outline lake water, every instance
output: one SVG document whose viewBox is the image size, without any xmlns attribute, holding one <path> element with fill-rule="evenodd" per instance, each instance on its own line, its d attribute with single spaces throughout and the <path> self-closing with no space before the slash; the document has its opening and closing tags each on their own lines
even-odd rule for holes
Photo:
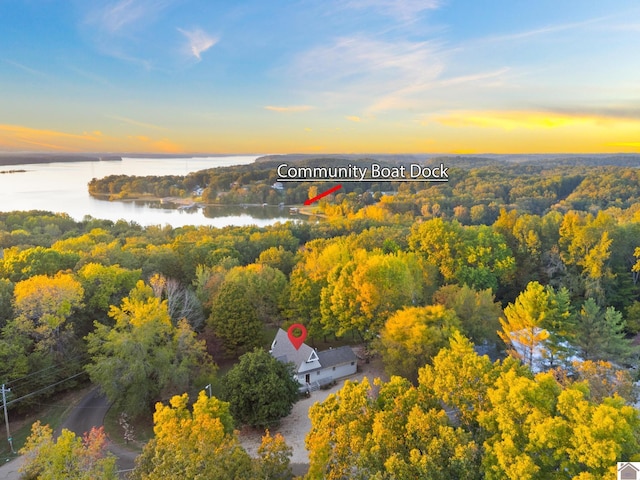
<svg viewBox="0 0 640 480">
<path fill-rule="evenodd" d="M 111 202 L 90 197 L 87 185 L 92 178 L 100 178 L 114 174 L 137 175 L 185 175 L 191 172 L 215 167 L 248 164 L 253 162 L 259 156 L 215 156 L 192 158 L 124 158 L 120 161 L 80 162 L 14 165 L 0 166 L 0 171 L 13 170 L 26 170 L 26 172 L 0 174 L 0 211 L 27 210 L 42 210 L 66 213 L 76 220 L 81 220 L 87 215 L 101 219 L 133 221 L 141 225 L 170 225 L 174 227 L 189 225 L 208 225 L 216 227 L 254 225 L 263 226 L 291 220 L 287 211 L 272 207 L 243 208 L 239 207 L 209 207 L 191 212 L 162 207 L 157 204 L 146 202 Z"/>
</svg>

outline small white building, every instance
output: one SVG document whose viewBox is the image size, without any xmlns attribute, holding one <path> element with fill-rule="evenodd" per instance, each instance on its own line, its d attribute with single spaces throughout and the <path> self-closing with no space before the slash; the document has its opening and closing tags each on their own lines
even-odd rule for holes
<svg viewBox="0 0 640 480">
<path fill-rule="evenodd" d="M 357 358 L 351 347 L 345 346 L 318 352 L 304 342 L 297 351 L 289 339 L 288 334 L 283 329 L 279 329 L 271 346 L 270 354 L 280 361 L 285 363 L 292 362 L 295 367 L 295 377 L 302 387 L 309 387 L 313 385 L 322 385 L 330 383 L 335 380 L 357 373 Z"/>
</svg>

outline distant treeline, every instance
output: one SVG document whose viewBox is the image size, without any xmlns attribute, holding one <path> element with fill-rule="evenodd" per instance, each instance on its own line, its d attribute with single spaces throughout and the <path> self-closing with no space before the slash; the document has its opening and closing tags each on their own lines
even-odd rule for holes
<svg viewBox="0 0 640 480">
<path fill-rule="evenodd" d="M 94 155 L 56 154 L 13 154 L 9 153 L 1 154 L 0 152 L 0 165 L 36 164 L 46 163 L 67 162 L 103 161 L 120 161 L 123 159 L 119 156 L 109 155 Z"/>
<path fill-rule="evenodd" d="M 445 164 L 449 169 L 449 183 L 391 182 L 375 182 L 345 183 L 337 195 L 326 198 L 327 213 L 343 215 L 353 214 L 377 202 L 384 194 L 388 194 L 383 206 L 389 213 L 416 216 L 454 217 L 464 224 L 492 223 L 496 218 L 501 208 L 514 209 L 524 213 L 541 215 L 553 210 L 564 212 L 571 210 L 594 212 L 612 207 L 626 209 L 637 203 L 640 198 L 639 156 L 622 155 L 605 157 L 520 158 L 516 160 L 486 157 L 435 157 L 425 161 L 425 165 Z M 340 182 L 308 183 L 285 183 L 281 189 L 273 188 L 277 180 L 277 166 L 285 162 L 306 166 L 342 166 L 348 163 L 394 165 L 416 158 L 397 156 L 384 161 L 367 158 L 301 158 L 297 156 L 273 156 L 253 164 L 209 169 L 182 176 L 136 177 L 117 175 L 92 180 L 89 184 L 90 195 L 108 196 L 112 200 L 145 196 L 200 196 L 203 202 L 227 204 L 257 203 L 278 204 L 300 204 L 313 192 L 329 188 Z"/>
</svg>

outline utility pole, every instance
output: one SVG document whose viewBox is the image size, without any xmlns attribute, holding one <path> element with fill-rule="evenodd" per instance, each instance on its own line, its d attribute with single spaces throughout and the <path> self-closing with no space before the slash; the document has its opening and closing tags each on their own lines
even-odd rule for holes
<svg viewBox="0 0 640 480">
<path fill-rule="evenodd" d="M 211 384 L 209 384 L 205 386 L 205 388 L 208 392 L 209 396 L 210 399 L 212 396 L 212 388 Z"/>
<path fill-rule="evenodd" d="M 2 394 L 3 406 L 5 421 L 7 435 L 7 439 L 11 447 L 11 451 L 14 455 L 16 453 L 13 446 L 12 439 L 9 428 L 9 423 L 7 409 L 6 393 L 11 391 L 9 390 L 11 389 L 5 388 L 5 384 L 2 384 L 1 390 Z"/>
</svg>

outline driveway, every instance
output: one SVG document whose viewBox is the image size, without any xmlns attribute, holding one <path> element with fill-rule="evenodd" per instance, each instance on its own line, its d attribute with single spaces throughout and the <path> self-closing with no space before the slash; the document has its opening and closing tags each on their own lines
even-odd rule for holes
<svg viewBox="0 0 640 480">
<path fill-rule="evenodd" d="M 54 433 L 58 435 L 64 427 L 81 437 L 86 432 L 88 432 L 93 427 L 103 426 L 104 418 L 109 408 L 109 401 L 100 393 L 98 387 L 90 391 L 74 408 L 58 430 Z M 122 472 L 128 471 L 134 468 L 137 453 L 123 448 L 111 442 L 109 442 L 109 449 L 117 458 L 117 462 L 118 470 Z M 19 469 L 24 462 L 21 456 L 12 460 L 4 465 L 0 466 L 0 480 L 16 480 L 20 479 Z"/>
</svg>

